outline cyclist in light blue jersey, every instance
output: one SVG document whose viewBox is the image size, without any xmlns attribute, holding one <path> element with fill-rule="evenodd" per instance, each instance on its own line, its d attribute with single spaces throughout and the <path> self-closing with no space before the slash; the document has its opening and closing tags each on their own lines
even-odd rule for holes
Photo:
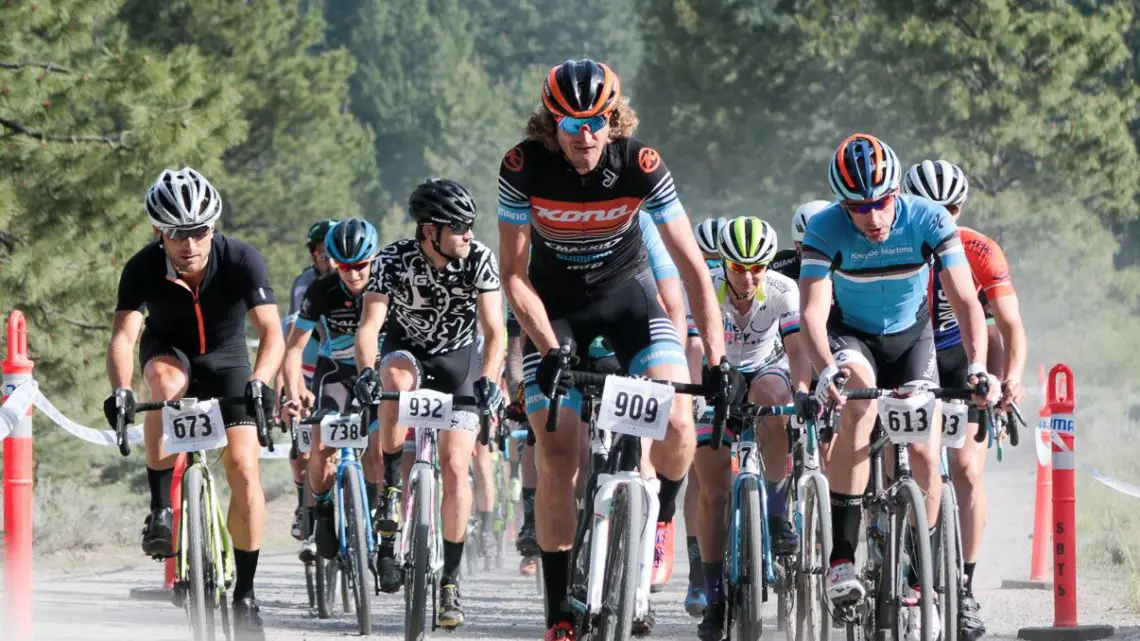
<svg viewBox="0 0 1140 641">
<path fill-rule="evenodd" d="M 871 135 L 855 134 L 843 141 L 830 161 L 829 182 L 838 201 L 811 217 L 804 238 L 800 278 L 802 327 L 807 336 L 813 365 L 820 372 L 815 399 L 844 406 L 828 465 L 833 515 L 833 547 L 825 581 L 827 596 L 839 605 L 860 601 L 866 594 L 854 566 L 863 492 L 869 479 L 868 444 L 877 414 L 875 401 L 845 401 L 834 384 L 842 366 L 850 387 L 894 387 L 922 380 L 937 385 L 939 381 L 927 296 L 931 260 L 940 264 L 939 278 L 961 324 L 972 384 L 986 376 L 995 401 L 1001 387 L 986 371 L 986 326 L 956 224 L 945 207 L 923 198 L 898 193 L 902 170 L 894 150 Z M 941 492 L 939 460 L 941 413 L 936 407 L 929 425 L 931 438 L 925 447 L 911 447 L 914 478 L 927 495 L 928 527 L 936 522 Z"/>
</svg>

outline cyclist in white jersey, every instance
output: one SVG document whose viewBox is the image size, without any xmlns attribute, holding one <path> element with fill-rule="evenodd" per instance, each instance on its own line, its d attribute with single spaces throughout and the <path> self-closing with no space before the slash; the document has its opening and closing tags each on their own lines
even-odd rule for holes
<svg viewBox="0 0 1140 641">
<path fill-rule="evenodd" d="M 799 332 L 799 291 L 795 282 L 767 267 L 776 253 L 777 235 L 771 225 L 753 216 L 735 218 L 719 229 L 719 252 L 724 260 L 724 271 L 712 278 L 724 319 L 726 353 L 731 364 L 741 372 L 748 383 L 747 402 L 762 405 L 791 404 L 794 391 L 806 392 L 809 388 L 811 371 L 807 350 L 802 347 Z M 702 641 L 718 641 L 723 638 L 726 611 L 722 579 L 726 529 L 726 507 L 731 486 L 730 448 L 711 449 L 712 413 L 711 407 L 697 423 L 697 450 L 693 466 L 700 480 L 700 523 L 698 531 L 708 604 L 697 634 Z M 768 522 L 773 554 L 794 554 L 798 545 L 796 530 L 786 516 L 785 487 L 788 452 L 786 417 L 768 417 L 758 422 L 757 431 L 768 494 Z M 723 443 L 731 445 L 733 434 L 745 426 L 728 422 Z"/>
</svg>

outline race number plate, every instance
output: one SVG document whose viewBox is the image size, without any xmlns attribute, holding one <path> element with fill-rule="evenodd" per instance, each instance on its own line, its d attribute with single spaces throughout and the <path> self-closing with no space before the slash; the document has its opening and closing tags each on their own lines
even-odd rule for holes
<svg viewBox="0 0 1140 641">
<path fill-rule="evenodd" d="M 452 413 L 453 396 L 429 389 L 401 392 L 399 402 L 399 413 L 398 420 L 399 424 L 406 427 L 431 429 L 436 430 L 453 430 Z"/>
<path fill-rule="evenodd" d="M 298 451 L 301 453 L 310 453 L 312 446 L 312 425 L 300 425 L 296 427 L 297 435 L 297 441 Z"/>
<path fill-rule="evenodd" d="M 666 434 L 671 408 L 675 392 L 673 387 L 649 381 L 612 375 L 606 377 L 597 424 L 597 428 L 638 437 L 647 437 L 656 440 L 663 440 Z"/>
<path fill-rule="evenodd" d="M 213 399 L 202 401 L 191 399 L 185 399 L 181 409 L 170 407 L 163 407 L 162 412 L 165 450 L 169 453 L 182 453 L 218 449 L 227 446 L 225 426 L 217 401 Z"/>
<path fill-rule="evenodd" d="M 329 415 L 323 418 L 320 425 L 322 446 L 334 448 L 366 448 L 368 437 L 367 430 L 362 427 L 359 413 L 345 416 Z"/>
<path fill-rule="evenodd" d="M 879 398 L 878 411 L 880 420 L 891 441 L 900 444 L 924 444 L 931 438 L 931 428 L 935 417 L 934 412 L 937 401 L 931 393 L 918 393 L 905 398 L 897 398 L 886 396 Z"/>
<path fill-rule="evenodd" d="M 963 447 L 967 436 L 968 414 L 968 406 L 962 403 L 944 402 L 942 406 L 943 419 L 942 432 L 942 443 L 944 447 L 955 449 Z"/>
</svg>

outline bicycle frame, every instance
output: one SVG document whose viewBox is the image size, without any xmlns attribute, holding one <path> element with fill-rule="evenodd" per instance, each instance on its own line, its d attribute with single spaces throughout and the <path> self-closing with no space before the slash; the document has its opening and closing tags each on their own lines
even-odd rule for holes
<svg viewBox="0 0 1140 641">
<path fill-rule="evenodd" d="M 732 585 L 739 585 L 742 580 L 742 570 L 740 566 L 741 550 L 744 546 L 740 524 L 741 516 L 741 488 L 748 479 L 756 479 L 760 492 L 760 507 L 763 515 L 768 515 L 768 497 L 763 475 L 764 469 L 762 460 L 759 455 L 754 426 L 748 425 L 737 438 L 734 448 L 737 453 L 739 470 L 733 480 L 729 506 L 729 517 L 728 530 L 730 535 L 727 539 L 726 556 L 728 563 L 728 574 L 727 581 Z M 761 522 L 765 588 L 775 582 L 775 573 L 767 522 L 767 518 L 762 518 Z"/>
<path fill-rule="evenodd" d="M 416 429 L 416 459 L 408 475 L 408 492 L 404 507 L 402 523 L 406 526 L 401 527 L 398 550 L 398 560 L 406 559 L 410 551 L 410 530 L 405 524 L 414 523 L 416 486 L 426 487 L 426 496 L 435 516 L 429 527 L 432 544 L 429 548 L 429 569 L 432 576 L 437 576 L 443 567 L 442 548 L 442 532 L 439 526 L 439 502 L 437 496 L 435 465 L 437 435 L 433 429 Z"/>
<path fill-rule="evenodd" d="M 232 540 L 225 526 L 225 514 L 222 509 L 215 488 L 215 481 L 202 453 L 196 451 L 188 453 L 186 469 L 182 472 L 183 478 L 192 469 L 200 470 L 207 499 L 206 512 L 207 538 L 211 564 L 215 570 L 221 569 L 221 582 L 216 576 L 207 578 L 214 584 L 214 604 L 219 606 L 223 602 L 225 592 L 232 586 L 235 576 L 235 566 Z M 183 517 L 180 521 L 176 547 L 177 551 L 175 569 L 176 580 L 178 584 L 185 585 L 189 582 L 189 519 L 184 517 L 189 514 L 187 503 L 193 497 L 188 497 L 183 490 L 180 500 Z"/>
<path fill-rule="evenodd" d="M 346 559 L 349 553 L 346 526 L 346 520 L 345 505 L 347 500 L 344 494 L 346 484 L 344 480 L 346 474 L 354 474 L 360 479 L 359 487 L 365 488 L 365 479 L 362 466 L 354 448 L 344 447 L 338 449 L 338 461 L 334 478 L 337 514 L 337 533 L 339 544 L 339 556 Z M 371 527 L 366 528 L 368 547 L 369 558 L 376 553 L 375 533 Z M 371 514 L 366 493 L 362 498 L 365 514 Z M 363 581 L 363 577 L 357 577 L 358 582 Z"/>
</svg>

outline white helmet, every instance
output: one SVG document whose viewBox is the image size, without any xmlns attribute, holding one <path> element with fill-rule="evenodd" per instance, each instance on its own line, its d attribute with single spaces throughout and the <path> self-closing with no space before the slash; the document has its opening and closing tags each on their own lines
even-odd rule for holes
<svg viewBox="0 0 1140 641">
<path fill-rule="evenodd" d="M 766 265 L 772 260 L 777 250 L 777 235 L 773 227 L 759 218 L 751 216 L 742 216 L 733 219 L 720 228 L 719 254 L 725 259 L 737 263 L 749 265 L 755 264 Z"/>
<path fill-rule="evenodd" d="M 164 230 L 198 227 L 212 224 L 220 217 L 222 210 L 221 198 L 217 191 L 205 177 L 189 166 L 178 170 L 165 169 L 148 192 L 145 201 L 146 212 L 154 226 Z"/>
<path fill-rule="evenodd" d="M 944 160 L 926 160 L 912 166 L 905 175 L 902 186 L 903 192 L 923 197 L 945 206 L 959 205 L 966 200 L 968 193 L 968 182 L 964 173 L 957 165 Z"/>
<path fill-rule="evenodd" d="M 823 200 L 813 200 L 798 206 L 793 213 L 793 218 L 792 231 L 791 235 L 794 242 L 802 242 L 809 221 L 813 216 L 831 205 L 831 202 Z"/>
<path fill-rule="evenodd" d="M 719 231 L 726 224 L 726 220 L 723 216 L 718 218 L 709 218 L 697 224 L 694 231 L 698 246 L 703 253 L 717 253 L 719 244 Z"/>
</svg>

